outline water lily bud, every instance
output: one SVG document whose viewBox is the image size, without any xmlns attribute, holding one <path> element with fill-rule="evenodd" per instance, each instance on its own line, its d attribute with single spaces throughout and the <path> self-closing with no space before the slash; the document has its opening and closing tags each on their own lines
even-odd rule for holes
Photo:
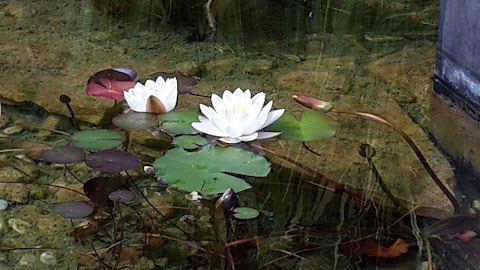
<svg viewBox="0 0 480 270">
<path fill-rule="evenodd" d="M 298 103 L 308 108 L 325 113 L 333 109 L 333 104 L 316 98 L 305 96 L 301 96 L 293 95 L 292 98 Z"/>
</svg>

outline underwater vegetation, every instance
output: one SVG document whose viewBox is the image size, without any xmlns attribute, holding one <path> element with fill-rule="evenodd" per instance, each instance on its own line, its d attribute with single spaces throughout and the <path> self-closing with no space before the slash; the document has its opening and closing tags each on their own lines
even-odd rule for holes
<svg viewBox="0 0 480 270">
<path fill-rule="evenodd" d="M 178 72 L 170 73 L 161 72 L 139 80 L 135 71 L 128 68 L 111 68 L 94 73 L 87 81 L 86 94 L 100 98 L 112 99 L 112 106 L 122 106 L 121 112 L 112 116 L 110 124 L 99 127 L 84 127 L 79 124 L 72 108 L 68 107 L 72 124 L 78 130 L 71 133 L 59 132 L 68 139 L 68 143 L 42 149 L 5 149 L 2 153 L 22 151 L 49 163 L 61 166 L 81 185 L 82 190 L 72 190 L 63 186 L 47 183 L 31 183 L 56 189 L 65 189 L 75 193 L 79 198 L 60 202 L 48 201 L 50 211 L 70 221 L 70 234 L 79 246 L 76 262 L 81 269 L 119 269 L 126 268 L 149 269 L 177 267 L 192 268 L 251 269 L 283 266 L 290 270 L 299 259 L 307 268 L 330 269 L 341 264 L 350 270 L 372 259 L 395 259 L 426 248 L 428 265 L 432 266 L 435 251 L 441 259 L 448 245 L 455 245 L 454 253 L 465 254 L 469 245 L 478 245 L 478 216 L 465 214 L 455 196 L 444 186 L 412 139 L 399 128 L 382 117 L 371 113 L 338 109 L 332 103 L 308 96 L 296 95 L 292 99 L 304 108 L 294 113 L 281 109 L 273 109 L 273 101 L 266 102 L 266 93 L 240 89 L 224 91 L 222 96 L 214 94 L 208 97 L 212 106 L 202 105 L 179 109 L 177 105 L 185 94 L 205 98 L 195 93 L 196 79 Z M 334 114 L 345 114 L 370 120 L 389 127 L 405 140 L 431 177 L 433 185 L 437 185 L 451 202 L 455 213 L 448 219 L 409 225 L 409 219 L 423 207 L 394 197 L 376 169 L 374 163 L 375 149 L 366 143 L 360 147 L 359 154 L 367 159 L 382 194 L 367 192 L 327 176 L 317 169 L 298 162 L 287 154 L 272 150 L 268 145 L 283 140 L 299 141 L 310 151 L 318 155 L 307 143 L 334 137 L 338 126 Z M 298 187 L 320 190 L 320 197 L 331 196 L 335 204 L 346 206 L 350 221 L 343 216 L 304 228 L 296 225 L 278 232 L 269 222 L 275 222 L 265 210 L 250 203 L 248 195 L 259 183 L 272 180 L 273 157 L 285 161 L 310 176 L 301 180 Z M 155 136 L 166 135 L 170 142 L 154 160 L 145 159 L 130 146 L 134 130 L 147 130 Z M 70 166 L 81 163 L 90 169 L 89 175 L 75 175 Z M 179 217 L 166 213 L 165 208 L 179 207 L 187 213 Z M 158 205 L 158 199 L 176 196 L 175 206 Z M 470 265 L 475 258 L 459 257 L 456 265 Z M 63 94 L 59 100 L 68 106 L 71 99 Z M 14 247 L 1 247 L 3 251 L 13 252 L 19 249 Z M 328 253 L 319 260 L 311 254 Z M 146 190 L 153 190 L 158 194 L 153 196 Z M 460 220 L 469 220 L 458 227 Z M 412 232 L 411 226 L 416 226 L 416 232 Z"/>
</svg>

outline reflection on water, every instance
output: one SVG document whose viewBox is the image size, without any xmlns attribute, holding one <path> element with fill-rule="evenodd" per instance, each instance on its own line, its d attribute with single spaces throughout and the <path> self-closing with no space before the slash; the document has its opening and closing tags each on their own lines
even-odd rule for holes
<svg viewBox="0 0 480 270">
<path fill-rule="evenodd" d="M 448 263 L 436 259 L 447 254 L 465 254 L 464 242 L 476 248 L 475 227 L 458 227 L 458 219 L 447 219 L 442 226 L 429 227 L 435 220 L 451 217 L 454 209 L 405 141 L 388 127 L 353 115 L 330 113 L 338 124 L 335 138 L 304 143 L 286 140 L 258 141 L 267 152 L 248 146 L 246 150 L 266 155 L 272 164 L 272 172 L 265 178 L 246 178 L 253 188 L 238 194 L 241 205 L 260 211 L 258 219 L 236 220 L 215 205 L 214 197 L 200 198 L 167 186 L 167 181 L 143 173 L 141 169 L 115 174 L 115 183 L 94 188 L 105 200 L 112 188 L 130 188 L 137 196 L 132 203 L 116 203 L 114 208 L 98 208 L 90 217 L 70 221 L 51 211 L 52 204 L 70 200 L 89 200 L 96 204 L 82 183 L 91 178 L 111 175 L 94 171 L 82 162 L 67 165 L 47 163 L 41 155 L 44 150 L 69 143 L 71 133 L 76 132 L 69 110 L 58 98 L 63 94 L 71 99 L 70 105 L 81 128 L 101 127 L 114 130 L 110 120 L 125 108 L 125 103 L 87 96 L 85 90 L 88 78 L 97 71 L 120 66 L 133 68 L 142 79 L 156 72 L 180 72 L 199 79 L 192 95 L 180 96 L 178 109 L 208 104 L 211 93 L 221 94 L 225 89 L 251 89 L 252 93 L 265 92 L 276 108 L 284 108 L 298 116 L 305 109 L 291 99 L 291 95 L 308 95 L 332 102 L 337 111 L 368 111 L 384 117 L 412 138 L 438 177 L 449 187 L 454 185 L 454 169 L 425 132 L 430 123 L 429 117 L 438 11 L 437 1 L 281 1 L 269 0 L 235 1 L 176 1 L 148 0 L 40 1 L 16 1 L 0 4 L 0 58 L 2 115 L 0 122 L 0 199 L 1 269 L 174 269 L 220 268 L 251 269 L 426 269 L 434 262 L 448 270 Z M 150 165 L 172 147 L 170 135 L 144 130 L 131 130 L 121 148 L 141 157 L 142 165 Z M 459 261 L 455 265 L 466 268 L 477 259 Z M 232 170 L 227 173 L 239 177 L 238 171 Z"/>
</svg>

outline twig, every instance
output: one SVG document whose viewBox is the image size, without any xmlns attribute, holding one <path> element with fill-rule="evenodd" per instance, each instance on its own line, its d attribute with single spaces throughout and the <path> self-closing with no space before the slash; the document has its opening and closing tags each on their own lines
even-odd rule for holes
<svg viewBox="0 0 480 270">
<path fill-rule="evenodd" d="M 214 33 L 216 30 L 216 24 L 215 19 L 212 12 L 211 7 L 212 4 L 214 0 L 208 0 L 205 4 L 204 6 L 206 10 L 206 12 L 208 23 L 210 27 L 213 31 Z"/>
</svg>

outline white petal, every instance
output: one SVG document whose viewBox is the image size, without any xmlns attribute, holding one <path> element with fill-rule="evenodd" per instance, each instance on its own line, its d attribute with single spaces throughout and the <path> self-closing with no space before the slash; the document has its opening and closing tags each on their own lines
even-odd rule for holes
<svg viewBox="0 0 480 270">
<path fill-rule="evenodd" d="M 223 138 L 218 139 L 223 142 L 232 144 L 237 143 L 241 142 L 240 141 L 240 140 L 236 138 L 226 137 L 221 137 Z"/>
<path fill-rule="evenodd" d="M 175 108 L 177 101 L 178 92 L 177 89 L 177 85 L 176 80 L 172 82 L 175 83 L 169 86 L 172 87 L 168 89 L 164 89 L 165 91 L 169 91 L 168 95 L 166 96 L 165 100 L 161 101 L 165 104 L 166 112 L 170 112 L 171 111 Z"/>
<path fill-rule="evenodd" d="M 229 136 L 233 138 L 237 138 L 243 135 L 244 135 L 243 132 L 242 128 L 237 126 L 227 126 L 229 127 L 225 127 L 224 130 L 228 135 Z"/>
<path fill-rule="evenodd" d="M 246 142 L 253 141 L 257 139 L 259 134 L 256 132 L 254 133 L 253 133 L 249 135 L 245 135 L 238 138 L 240 140 Z"/>
<path fill-rule="evenodd" d="M 264 139 L 271 138 L 277 136 L 281 134 L 281 132 L 258 132 L 258 136 L 257 139 Z"/>
<path fill-rule="evenodd" d="M 238 88 L 234 91 L 233 95 L 235 98 L 239 98 L 243 96 L 243 91 L 239 88 Z"/>
<path fill-rule="evenodd" d="M 249 89 L 248 89 L 244 92 L 243 97 L 244 95 L 244 99 L 251 100 L 251 93 Z"/>
<path fill-rule="evenodd" d="M 194 122 L 190 125 L 198 131 L 203 133 L 219 137 L 225 136 L 229 136 L 223 132 L 219 130 L 210 122 L 201 123 L 197 122 Z"/>
<path fill-rule="evenodd" d="M 156 87 L 156 82 L 152 80 L 147 80 L 145 83 L 145 88 L 148 89 L 146 90 L 150 92 L 153 91 Z"/>
<path fill-rule="evenodd" d="M 127 103 L 132 110 L 138 112 L 146 112 L 146 102 L 139 101 L 135 96 L 130 93 L 132 92 L 124 92 L 124 96 Z"/>
<path fill-rule="evenodd" d="M 259 93 L 257 93 L 252 99 L 252 104 L 255 105 L 257 103 L 259 103 L 262 107 L 265 101 L 265 93 L 261 92 Z"/>
<path fill-rule="evenodd" d="M 223 111 L 223 101 L 218 95 L 214 94 L 213 93 L 211 99 L 213 107 L 217 113 L 221 113 L 219 112 Z"/>
<path fill-rule="evenodd" d="M 262 109 L 258 116 L 253 121 L 249 126 L 244 129 L 244 134 L 248 134 L 252 133 L 261 129 L 261 128 L 267 120 L 268 118 L 269 112 L 273 104 L 273 101 L 271 101 L 265 105 Z"/>
<path fill-rule="evenodd" d="M 282 116 L 285 111 L 285 109 L 279 109 L 277 110 L 276 110 L 269 112 L 268 117 L 264 124 L 259 128 L 262 129 L 268 126 L 277 120 Z"/>
<path fill-rule="evenodd" d="M 218 114 L 212 108 L 202 104 L 200 104 L 200 109 L 203 115 L 208 118 L 210 119 L 213 118 L 218 118 Z"/>
<path fill-rule="evenodd" d="M 225 90 L 222 97 L 223 101 L 223 102 L 227 102 L 230 103 L 233 99 L 233 95 L 229 90 Z"/>
</svg>

